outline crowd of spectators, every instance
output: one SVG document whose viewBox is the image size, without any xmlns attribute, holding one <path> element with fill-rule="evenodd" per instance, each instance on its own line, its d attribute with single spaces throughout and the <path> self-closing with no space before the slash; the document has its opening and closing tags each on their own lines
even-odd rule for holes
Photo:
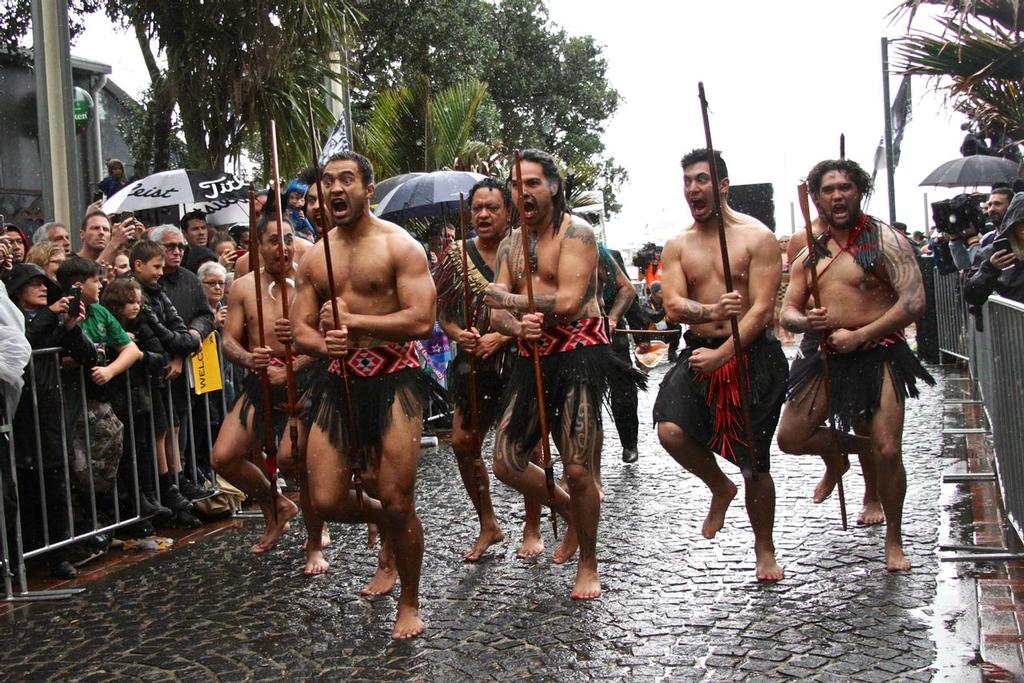
<svg viewBox="0 0 1024 683">
<path fill-rule="evenodd" d="M 0 239 L 0 388 L 3 392 L 4 422 L 11 425 L 11 442 L 4 441 L 0 462 L 10 554 L 16 554 L 19 522 L 22 552 L 56 545 L 40 557 L 55 578 L 74 578 L 79 566 L 107 550 L 112 536 L 94 530 L 115 526 L 118 536 L 148 537 L 159 527 L 195 527 L 201 523 L 195 503 L 215 491 L 209 455 L 223 416 L 223 405 L 232 400 L 234 368 L 225 373 L 224 395 L 195 396 L 187 368 L 189 358 L 209 335 L 218 335 L 227 315 L 225 305 L 237 262 L 247 251 L 248 226 L 220 229 L 210 226 L 201 212 L 186 213 L 178 225 L 147 226 L 133 214 L 106 215 L 97 203 L 90 206 L 78 230 L 77 252 L 65 224 L 45 223 L 30 237 L 13 224 L 5 224 Z M 113 159 L 104 195 L 112 194 L 124 182 L 123 165 Z M 305 220 L 302 202 L 288 206 L 291 213 Z"/>
</svg>

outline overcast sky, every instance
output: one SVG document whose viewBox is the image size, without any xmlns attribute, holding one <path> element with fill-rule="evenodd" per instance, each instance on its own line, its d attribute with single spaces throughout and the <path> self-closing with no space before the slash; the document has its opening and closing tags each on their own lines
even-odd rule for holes
<svg viewBox="0 0 1024 683">
<path fill-rule="evenodd" d="M 743 0 L 595 3 L 590 0 L 548 0 L 552 19 L 572 34 L 591 34 L 604 46 L 609 80 L 622 96 L 622 103 L 603 136 L 609 153 L 631 173 L 619 196 L 624 211 L 607 225 L 609 242 L 616 247 L 636 246 L 646 241 L 662 243 L 691 219 L 681 192 L 680 155 L 704 142 L 696 83 L 703 80 L 710 106 L 713 140 L 728 162 L 732 182 L 740 184 L 770 182 L 774 185 L 777 231 L 790 232 L 790 204 L 795 201 L 797 184 L 816 161 L 838 155 L 839 134 L 845 132 L 847 155 L 869 169 L 883 130 L 883 117 L 880 37 L 903 36 L 905 24 L 891 25 L 888 15 L 897 0 L 787 0 L 777 3 Z M 917 185 L 936 166 L 959 155 L 961 116 L 949 110 L 926 78 L 913 79 L 913 119 L 906 132 L 896 176 L 897 218 L 917 230 L 924 223 L 924 192 L 932 202 L 956 192 Z M 138 95 L 149 82 L 133 35 L 112 28 L 104 17 L 96 15 L 73 48 L 73 55 L 112 65 L 112 79 L 131 94 Z M 884 172 L 880 172 L 869 212 L 888 218 Z M 928 16 L 918 16 L 916 25 L 930 26 Z M 893 96 L 900 81 L 896 75 L 890 80 Z"/>
</svg>

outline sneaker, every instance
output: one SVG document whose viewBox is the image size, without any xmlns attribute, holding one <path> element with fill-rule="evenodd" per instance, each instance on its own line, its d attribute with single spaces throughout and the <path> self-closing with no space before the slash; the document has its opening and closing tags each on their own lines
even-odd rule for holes
<svg viewBox="0 0 1024 683">
<path fill-rule="evenodd" d="M 191 508 L 191 502 L 179 491 L 178 487 L 170 484 L 162 494 L 162 501 L 164 505 L 172 511 L 173 514 L 183 510 L 188 512 Z"/>
<path fill-rule="evenodd" d="M 172 511 L 168 508 L 156 501 L 154 493 L 142 491 L 140 495 L 139 502 L 140 513 L 142 517 L 151 517 L 155 516 L 168 517 L 172 516 Z"/>
<path fill-rule="evenodd" d="M 181 494 L 187 499 L 191 501 L 198 501 L 209 497 L 213 495 L 213 491 L 199 486 L 189 478 L 181 477 L 179 481 L 179 489 Z"/>
<path fill-rule="evenodd" d="M 638 450 L 634 448 L 632 449 L 628 448 L 624 448 L 622 452 L 622 461 L 625 463 L 633 463 L 637 462 L 638 458 Z"/>
<path fill-rule="evenodd" d="M 171 519 L 169 526 L 176 528 L 193 529 L 202 526 L 202 522 L 187 509 L 175 511 Z"/>
<path fill-rule="evenodd" d="M 64 560 L 50 567 L 50 572 L 52 578 L 59 579 L 71 580 L 77 577 L 78 573 L 74 566 L 68 560 Z"/>
</svg>

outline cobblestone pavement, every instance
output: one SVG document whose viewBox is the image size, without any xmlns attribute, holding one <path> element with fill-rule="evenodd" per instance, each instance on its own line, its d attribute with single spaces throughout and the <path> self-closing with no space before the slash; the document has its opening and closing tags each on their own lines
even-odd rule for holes
<svg viewBox="0 0 1024 683">
<path fill-rule="evenodd" d="M 428 632 L 411 643 L 394 644 L 388 639 L 396 611 L 393 596 L 370 602 L 356 595 L 376 565 L 361 528 L 332 525 L 331 574 L 313 580 L 302 577 L 300 524 L 271 555 L 255 559 L 246 552 L 259 530 L 252 521 L 93 584 L 73 601 L 30 605 L 2 620 L 0 675 L 9 680 L 414 680 L 760 680 L 786 677 L 826 681 L 929 680 L 936 671 L 937 650 L 931 633 L 938 567 L 935 551 L 940 513 L 942 383 L 909 404 L 905 448 L 910 487 L 905 508 L 905 538 L 914 571 L 892 576 L 883 569 L 883 527 L 841 529 L 836 500 L 813 506 L 809 497 L 822 469 L 819 460 L 773 455 L 778 504 L 775 539 L 787 579 L 773 586 L 755 581 L 751 532 L 741 495 L 730 509 L 724 531 L 712 542 L 698 534 L 710 500 L 707 491 L 664 453 L 646 424 L 661 372 L 655 372 L 648 394 L 641 399 L 642 438 L 640 463 L 624 467 L 613 428 L 606 437 L 604 474 L 607 496 L 598 544 L 605 597 L 587 604 L 568 600 L 575 567 L 552 565 L 550 527 L 545 523 L 547 557 L 529 563 L 515 559 L 523 505 L 501 483 L 494 483 L 495 504 L 508 539 L 476 566 L 461 563 L 461 554 L 475 535 L 475 521 L 448 447 L 423 456 L 416 500 L 427 532 L 421 602 Z M 851 521 L 856 517 L 863 488 L 859 475 L 846 477 Z M 738 471 L 726 470 L 739 483 Z"/>
</svg>

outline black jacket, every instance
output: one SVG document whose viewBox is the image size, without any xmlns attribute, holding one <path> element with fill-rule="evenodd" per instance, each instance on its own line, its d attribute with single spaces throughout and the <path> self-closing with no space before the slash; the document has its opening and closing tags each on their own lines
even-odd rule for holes
<svg viewBox="0 0 1024 683">
<path fill-rule="evenodd" d="M 35 469 L 37 462 L 37 444 L 35 430 L 37 410 L 39 421 L 39 444 L 44 468 L 62 466 L 66 457 L 61 434 L 61 419 L 62 409 L 58 367 L 52 354 L 35 354 L 33 362 L 25 370 L 25 383 L 14 419 L 15 452 L 18 468 Z M 84 334 L 79 325 L 67 330 L 61 317 L 44 307 L 30 320 L 26 319 L 26 336 L 33 350 L 58 347 L 62 349 L 60 356 L 69 356 L 85 368 L 92 368 L 99 362 L 96 347 Z M 33 406 L 33 392 L 37 400 Z M 70 444 L 70 435 L 65 442 Z"/>
<path fill-rule="evenodd" d="M 965 300 L 970 304 L 977 306 L 983 305 L 992 293 L 1020 302 L 1024 302 L 1024 263 L 1018 263 L 1002 272 L 990 263 L 989 257 L 995 252 L 994 248 L 991 244 L 979 254 L 977 265 L 971 269 L 963 290 Z"/>
<path fill-rule="evenodd" d="M 196 275 L 183 267 L 177 267 L 174 271 L 165 273 L 158 282 L 184 322 L 186 327 L 197 331 L 201 339 L 206 338 L 215 328 L 213 312 L 210 307 L 200 281 Z"/>
<path fill-rule="evenodd" d="M 970 271 L 964 287 L 964 298 L 970 305 L 981 306 L 993 292 L 1010 299 L 1024 303 L 1024 264 L 1018 261 L 1010 268 L 1000 271 L 988 260 L 995 251 L 993 243 L 982 250 Z M 1001 224 L 1001 235 L 1013 230 L 1024 221 L 1024 193 L 1018 193 L 1013 197 Z"/>
<path fill-rule="evenodd" d="M 162 287 L 140 283 L 144 294 L 144 304 L 140 313 L 141 322 L 145 323 L 151 330 L 165 351 L 172 356 L 186 356 L 199 349 L 200 343 L 189 331 L 188 327 Z"/>
</svg>

